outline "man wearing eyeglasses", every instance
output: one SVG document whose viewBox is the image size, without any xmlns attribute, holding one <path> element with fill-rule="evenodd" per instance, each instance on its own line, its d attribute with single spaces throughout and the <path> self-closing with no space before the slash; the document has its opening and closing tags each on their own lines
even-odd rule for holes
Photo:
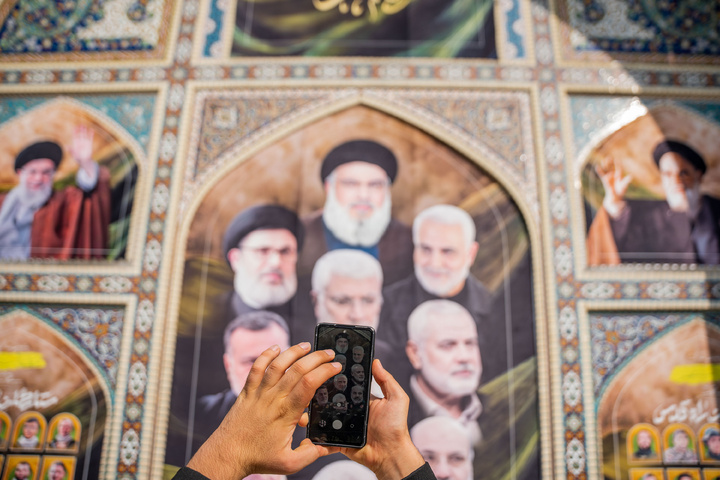
<svg viewBox="0 0 720 480">
<path fill-rule="evenodd" d="M 397 176 L 398 164 L 395 155 L 386 147 L 374 141 L 366 140 L 353 140 L 338 145 L 329 152 L 323 161 L 320 174 L 326 196 L 324 209 L 303 219 L 308 239 L 307 246 L 299 259 L 298 270 L 300 276 L 309 274 L 317 260 L 326 252 L 341 249 L 355 249 L 363 251 L 378 259 L 383 268 L 386 284 L 403 278 L 412 272 L 411 235 L 410 228 L 391 217 L 391 186 Z"/>
<path fill-rule="evenodd" d="M 295 296 L 297 289 L 296 265 L 299 251 L 303 242 L 303 228 L 295 213 L 281 206 L 275 205 L 260 205 L 244 210 L 233 219 L 225 234 L 223 246 L 228 261 L 234 273 L 234 293 L 230 301 L 232 317 L 256 310 L 267 310 L 275 312 L 290 322 L 291 299 Z"/>
<path fill-rule="evenodd" d="M 383 280 L 383 272 L 379 262 L 369 254 L 358 250 L 340 249 L 326 253 L 316 262 L 311 281 L 312 287 L 311 294 L 317 323 L 333 323 L 347 325 L 369 326 L 378 329 L 381 309 L 383 304 L 382 290 Z M 376 337 L 374 357 L 383 360 L 390 355 L 390 346 L 382 339 Z M 307 322 L 303 325 L 296 321 L 296 328 L 304 330 L 298 332 L 297 338 L 310 341 L 314 327 Z M 354 347 L 351 353 L 354 363 L 360 363 L 365 353 L 361 347 Z M 362 354 L 356 355 L 355 348 L 359 348 Z"/>
</svg>

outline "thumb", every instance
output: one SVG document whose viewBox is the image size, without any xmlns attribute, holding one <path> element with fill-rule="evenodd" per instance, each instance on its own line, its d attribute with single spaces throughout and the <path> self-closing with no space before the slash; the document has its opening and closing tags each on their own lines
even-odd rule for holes
<svg viewBox="0 0 720 480">
<path fill-rule="evenodd" d="M 292 450 L 292 454 L 289 458 L 286 466 L 288 467 L 291 472 L 295 472 L 305 467 L 321 457 L 332 453 L 329 449 L 323 446 L 314 444 L 310 439 L 307 438 L 302 441 L 298 447 Z"/>
</svg>

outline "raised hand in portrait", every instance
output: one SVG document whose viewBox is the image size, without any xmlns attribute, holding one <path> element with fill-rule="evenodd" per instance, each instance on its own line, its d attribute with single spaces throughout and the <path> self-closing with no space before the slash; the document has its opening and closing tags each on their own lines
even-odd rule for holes
<svg viewBox="0 0 720 480">
<path fill-rule="evenodd" d="M 602 183 L 605 192 L 603 202 L 603 206 L 608 213 L 612 218 L 616 218 L 622 211 L 625 207 L 625 195 L 629 186 L 632 181 L 632 175 L 627 175 L 623 176 L 622 170 L 612 157 L 604 159 L 595 169 Z"/>
</svg>

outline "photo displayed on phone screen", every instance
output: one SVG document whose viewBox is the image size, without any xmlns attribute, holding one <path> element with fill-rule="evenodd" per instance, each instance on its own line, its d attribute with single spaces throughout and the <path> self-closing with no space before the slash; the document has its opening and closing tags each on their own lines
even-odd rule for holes
<svg viewBox="0 0 720 480">
<path fill-rule="evenodd" d="M 331 349 L 335 351 L 335 361 L 340 362 L 343 369 L 317 390 L 310 406 L 308 436 L 314 443 L 358 447 L 364 446 L 366 439 L 369 393 L 371 382 L 371 365 L 373 357 L 374 331 L 371 327 L 359 327 L 331 324 L 320 324 L 316 326 L 315 350 Z"/>
</svg>

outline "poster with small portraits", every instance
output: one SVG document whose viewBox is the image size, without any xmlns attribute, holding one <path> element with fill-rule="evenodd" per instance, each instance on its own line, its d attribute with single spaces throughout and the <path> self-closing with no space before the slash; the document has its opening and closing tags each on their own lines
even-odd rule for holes
<svg viewBox="0 0 720 480">
<path fill-rule="evenodd" d="M 79 447 L 81 430 L 82 428 L 79 419 L 71 413 L 64 412 L 53 417 L 49 424 L 48 433 L 46 441 L 47 446 L 46 451 L 51 452 L 77 452 Z"/>
<path fill-rule="evenodd" d="M 43 449 L 47 424 L 45 417 L 41 413 L 34 411 L 30 411 L 22 414 L 16 419 L 12 437 L 13 440 L 11 450 L 16 451 L 40 451 Z"/>
<path fill-rule="evenodd" d="M 698 433 L 698 440 L 700 459 L 702 463 L 720 463 L 720 424 L 716 423 L 710 423 L 702 426 Z"/>
<path fill-rule="evenodd" d="M 696 468 L 666 468 L 666 474 L 667 480 L 701 480 L 700 470 Z"/>
<path fill-rule="evenodd" d="M 696 441 L 694 432 L 690 427 L 684 424 L 674 423 L 667 426 L 663 432 L 663 445 L 664 449 L 663 456 L 663 462 L 666 464 L 694 464 L 698 463 L 698 458 L 696 450 Z"/>
<path fill-rule="evenodd" d="M 661 457 L 661 444 L 659 432 L 653 425 L 645 423 L 634 425 L 628 432 L 627 438 L 628 458 L 628 463 L 657 463 Z"/>
<path fill-rule="evenodd" d="M 703 480 L 720 480 L 720 468 L 706 468 L 702 470 L 702 476 Z"/>
<path fill-rule="evenodd" d="M 42 468 L 39 480 L 69 480 L 74 478 L 75 464 L 76 460 L 74 457 L 66 456 L 53 456 L 45 455 L 42 460 Z"/>
<path fill-rule="evenodd" d="M 12 424 L 9 415 L 5 412 L 0 411 L 0 450 L 6 449 L 8 445 L 11 432 L 11 428 Z"/>
<path fill-rule="evenodd" d="M 629 480 L 665 480 L 664 472 L 662 468 L 633 468 L 629 470 Z"/>
<path fill-rule="evenodd" d="M 41 464 L 41 457 L 37 455 L 7 455 L 5 462 L 5 469 L 3 473 L 2 480 L 39 480 L 39 471 Z"/>
</svg>

